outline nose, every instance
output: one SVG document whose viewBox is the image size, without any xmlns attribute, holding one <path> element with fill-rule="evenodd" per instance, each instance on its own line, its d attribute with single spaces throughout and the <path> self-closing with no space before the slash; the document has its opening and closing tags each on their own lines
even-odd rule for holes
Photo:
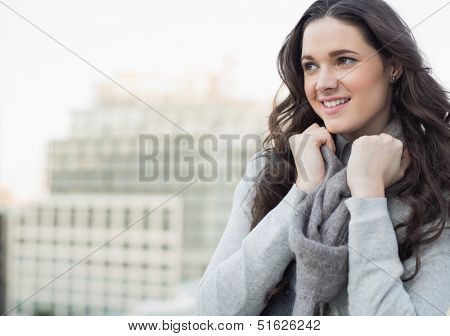
<svg viewBox="0 0 450 336">
<path fill-rule="evenodd" d="M 326 90 L 331 88 L 332 89 L 337 87 L 338 85 L 338 79 L 333 71 L 325 67 L 321 69 L 317 78 L 316 88 L 316 92 L 319 93 Z"/>
</svg>

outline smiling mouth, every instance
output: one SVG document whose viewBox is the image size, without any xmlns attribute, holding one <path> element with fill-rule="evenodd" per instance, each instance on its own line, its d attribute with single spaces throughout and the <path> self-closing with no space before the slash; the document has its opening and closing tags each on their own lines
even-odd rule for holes
<svg viewBox="0 0 450 336">
<path fill-rule="evenodd" d="M 322 106 L 323 106 L 329 109 L 332 108 L 338 107 L 347 103 L 352 99 L 350 98 L 344 98 L 329 102 L 321 102 Z"/>
</svg>

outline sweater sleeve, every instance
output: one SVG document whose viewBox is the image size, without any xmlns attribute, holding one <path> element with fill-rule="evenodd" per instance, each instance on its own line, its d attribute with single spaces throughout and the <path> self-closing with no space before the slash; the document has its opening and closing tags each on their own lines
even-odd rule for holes
<svg viewBox="0 0 450 336">
<path fill-rule="evenodd" d="M 293 257 L 288 241 L 288 223 L 294 219 L 300 202 L 307 194 L 294 184 L 279 204 L 266 215 L 250 233 L 251 218 L 250 211 L 254 194 L 252 188 L 257 174 L 262 168 L 264 158 L 252 158 L 247 166 L 246 173 L 235 188 L 232 209 L 223 234 L 197 289 L 196 298 L 197 315 L 259 315 L 265 307 L 265 298 L 268 291 L 277 285 Z"/>
<path fill-rule="evenodd" d="M 421 268 L 415 279 L 403 283 L 401 278 L 406 269 L 411 274 L 415 267 L 414 256 L 402 263 L 399 257 L 396 236 L 388 210 L 386 198 L 363 198 L 353 197 L 344 201 L 350 213 L 348 250 L 349 254 L 349 280 L 348 284 L 349 314 L 354 315 L 445 315 L 450 307 L 450 230 L 444 229 L 440 237 L 432 244 L 426 245 L 420 250 Z"/>
</svg>

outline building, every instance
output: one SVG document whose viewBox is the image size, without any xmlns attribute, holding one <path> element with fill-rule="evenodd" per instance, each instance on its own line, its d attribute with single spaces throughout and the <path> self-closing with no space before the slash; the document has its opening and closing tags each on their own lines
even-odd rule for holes
<svg viewBox="0 0 450 336">
<path fill-rule="evenodd" d="M 51 142 L 49 149 L 49 185 L 52 193 L 120 193 L 175 194 L 195 180 L 199 180 L 180 194 L 184 203 L 184 224 L 186 229 L 183 238 L 183 280 L 195 279 L 202 275 L 224 229 L 231 207 L 235 185 L 242 176 L 248 160 L 261 147 L 258 131 L 264 130 L 264 110 L 259 102 L 239 101 L 220 96 L 217 92 L 213 95 L 190 101 L 173 97 L 157 97 L 153 100 L 166 117 L 190 132 L 186 134 L 146 106 L 112 86 L 107 84 L 99 86 L 96 103 L 91 109 L 73 112 L 72 133 L 69 138 Z M 139 159 L 139 139 L 148 135 L 153 136 L 153 144 L 159 154 L 156 161 L 158 167 L 157 179 L 147 181 L 139 178 L 139 170 L 142 165 Z M 207 182 L 199 177 L 199 167 L 208 163 L 200 156 L 201 137 L 209 136 L 217 147 L 209 152 L 216 165 L 217 177 Z M 182 175 L 189 170 L 189 162 L 195 162 L 192 178 L 176 179 L 176 174 Z M 193 144 L 190 149 L 176 144 L 177 138 Z M 153 101 L 151 95 L 147 101 Z M 182 161 L 187 156 L 190 160 Z M 205 139 L 204 146 L 209 144 Z M 145 97 L 145 91 L 140 96 Z"/>
<path fill-rule="evenodd" d="M 9 261 L 7 270 L 8 288 L 8 310 L 17 305 L 9 314 L 34 315 L 98 315 L 121 314 L 148 300 L 170 300 L 178 295 L 181 276 L 181 262 L 183 229 L 182 222 L 182 202 L 175 197 L 166 203 L 167 195 L 57 195 L 48 200 L 14 208 L 8 216 Z"/>
<path fill-rule="evenodd" d="M 150 300 L 138 305 L 132 310 L 130 315 L 145 316 L 191 316 L 196 315 L 195 296 L 198 285 L 198 281 L 194 280 L 195 281 L 187 281 L 182 283 L 180 293 L 177 297 L 163 301 L 159 300 Z"/>
<path fill-rule="evenodd" d="M 15 307 L 9 314 L 103 315 L 132 313 L 140 306 L 153 314 L 171 312 L 175 314 L 193 311 L 193 299 L 178 288 L 201 277 L 224 230 L 231 208 L 234 188 L 243 174 L 248 160 L 260 147 L 259 134 L 264 131 L 264 110 L 261 103 L 238 100 L 223 96 L 219 88 L 217 76 L 212 76 L 209 87 L 203 96 L 149 94 L 140 80 L 126 85 L 136 95 L 158 107 L 158 113 L 111 84 L 102 84 L 96 89 L 97 95 L 92 108 L 72 112 L 71 134 L 66 138 L 50 142 L 48 153 L 48 183 L 51 199 L 12 207 L 8 214 L 8 264 L 7 268 L 8 310 Z M 34 293 L 97 248 L 112 235 L 155 206 L 157 210 L 148 217 L 149 223 L 135 226 L 38 292 Z M 154 160 L 147 161 L 148 151 L 158 154 Z M 204 151 L 209 153 L 209 161 L 205 159 Z M 149 144 L 143 140 L 153 139 Z"/>
</svg>

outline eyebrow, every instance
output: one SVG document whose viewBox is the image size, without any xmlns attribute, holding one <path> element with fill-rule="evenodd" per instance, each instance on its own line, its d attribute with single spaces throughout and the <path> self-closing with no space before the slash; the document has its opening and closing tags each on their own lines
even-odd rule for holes
<svg viewBox="0 0 450 336">
<path fill-rule="evenodd" d="M 345 49 L 338 49 L 340 50 L 335 50 L 330 52 L 329 55 L 331 57 L 333 57 L 341 54 L 348 53 L 353 53 L 359 55 L 357 52 L 351 50 Z M 301 60 L 307 59 L 311 60 L 315 60 L 314 59 L 312 56 L 308 55 L 305 55 L 303 56 L 302 56 Z"/>
</svg>

